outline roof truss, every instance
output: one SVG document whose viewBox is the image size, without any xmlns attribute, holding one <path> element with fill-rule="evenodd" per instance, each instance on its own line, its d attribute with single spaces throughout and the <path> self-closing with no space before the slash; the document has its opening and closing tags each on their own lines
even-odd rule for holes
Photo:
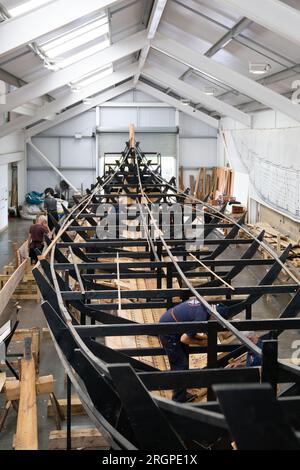
<svg viewBox="0 0 300 470">
<path fill-rule="evenodd" d="M 153 48 L 170 57 L 193 68 L 194 69 L 213 77 L 228 85 L 244 94 L 253 98 L 271 108 L 279 111 L 300 122 L 300 108 L 296 106 L 286 98 L 237 72 L 203 55 L 198 53 L 183 45 L 158 33 L 152 44 Z"/>
</svg>

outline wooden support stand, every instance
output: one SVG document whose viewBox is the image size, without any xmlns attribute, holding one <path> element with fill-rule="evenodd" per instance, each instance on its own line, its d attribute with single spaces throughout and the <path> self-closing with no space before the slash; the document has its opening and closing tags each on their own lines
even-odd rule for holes
<svg viewBox="0 0 300 470">
<path fill-rule="evenodd" d="M 78 396 L 74 395 L 76 396 L 72 396 L 71 407 L 71 411 L 72 415 L 77 416 L 87 415 L 86 414 L 85 410 Z M 58 399 L 58 404 L 62 413 L 66 416 L 67 410 L 67 399 Z M 47 416 L 50 417 L 54 417 L 55 415 L 55 410 L 53 409 L 53 405 L 51 401 L 51 400 L 48 401 L 47 410 Z"/>
<path fill-rule="evenodd" d="M 72 441 L 72 449 L 95 449 L 108 450 L 109 448 L 108 444 L 98 430 L 93 428 L 81 428 L 75 429 L 73 428 L 71 433 Z M 67 430 L 57 430 L 55 431 L 51 431 L 49 438 L 49 450 L 65 450 L 67 442 Z"/>
<path fill-rule="evenodd" d="M 3 390 L 6 396 L 6 401 L 15 401 L 20 399 L 20 392 L 21 388 L 20 381 L 13 379 L 7 379 Z M 46 395 L 54 392 L 54 380 L 52 375 L 47 376 L 36 378 L 36 395 Z"/>
</svg>

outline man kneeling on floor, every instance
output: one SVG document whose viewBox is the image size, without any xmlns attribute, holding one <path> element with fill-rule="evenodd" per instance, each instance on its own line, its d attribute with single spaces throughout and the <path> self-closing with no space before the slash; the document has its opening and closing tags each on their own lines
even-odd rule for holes
<svg viewBox="0 0 300 470">
<path fill-rule="evenodd" d="M 207 337 L 205 334 L 193 333 L 188 333 L 188 332 L 182 335 L 178 334 L 162 335 L 160 336 L 160 340 L 169 360 L 171 370 L 189 370 L 189 345 L 207 346 Z M 204 305 L 195 298 L 192 298 L 187 301 L 183 302 L 168 310 L 164 313 L 160 319 L 161 323 L 205 321 L 209 320 L 209 313 Z M 172 391 L 173 392 L 172 400 L 181 403 L 193 401 L 196 397 L 196 395 L 189 394 L 185 388 L 179 388 Z"/>
<path fill-rule="evenodd" d="M 162 345 L 169 359 L 171 370 L 189 370 L 189 345 L 207 346 L 207 335 L 199 333 L 185 333 L 182 335 L 178 334 L 166 335 L 162 335 L 159 337 Z M 200 301 L 193 297 L 186 301 L 179 304 L 165 312 L 160 319 L 160 323 L 203 321 L 208 321 L 210 314 L 205 307 Z M 197 398 L 197 395 L 193 395 L 187 392 L 185 388 L 178 388 L 173 391 L 172 400 L 181 403 L 193 401 Z M 222 316 L 227 317 L 227 307 L 219 303 L 215 308 Z"/>
</svg>

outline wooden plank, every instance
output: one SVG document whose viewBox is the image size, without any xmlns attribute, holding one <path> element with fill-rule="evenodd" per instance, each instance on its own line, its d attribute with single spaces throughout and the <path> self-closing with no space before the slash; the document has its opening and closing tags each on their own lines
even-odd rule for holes
<svg viewBox="0 0 300 470">
<path fill-rule="evenodd" d="M 97 429 L 93 428 L 80 428 L 76 429 L 71 429 L 72 449 L 103 449 L 108 450 L 109 446 L 104 438 Z M 56 430 L 50 432 L 49 441 L 49 450 L 65 450 L 67 443 L 67 430 Z"/>
<path fill-rule="evenodd" d="M 49 330 L 49 328 L 42 328 L 42 337 L 43 341 L 47 340 L 52 339 L 51 334 Z"/>
<path fill-rule="evenodd" d="M 81 416 L 86 415 L 86 412 L 78 396 L 72 396 L 71 403 L 71 409 L 72 415 Z M 65 416 L 67 412 L 67 399 L 59 399 L 58 402 L 61 409 L 64 414 Z M 48 402 L 47 409 L 47 416 L 50 417 L 56 416 L 55 415 L 50 399 Z"/>
<path fill-rule="evenodd" d="M 189 180 L 190 178 L 190 193 L 192 196 L 195 192 L 195 180 L 193 175 L 190 175 Z"/>
<path fill-rule="evenodd" d="M 203 168 L 201 170 L 201 189 L 198 193 L 198 196 L 202 201 L 206 195 L 206 170 L 207 169 Z"/>
<path fill-rule="evenodd" d="M 37 414 L 36 391 L 36 379 L 35 362 L 33 358 L 29 359 L 21 359 L 21 371 L 20 394 L 16 436 L 15 443 L 15 450 L 38 450 L 38 433 Z"/>
<path fill-rule="evenodd" d="M 200 168 L 197 175 L 196 182 L 195 186 L 194 195 L 196 198 L 199 196 L 200 190 L 200 181 L 202 180 L 203 168 Z M 201 187 L 201 192 L 202 190 L 202 185 Z"/>
<path fill-rule="evenodd" d="M 25 272 L 27 261 L 25 260 L 18 268 L 14 273 L 9 280 L 4 286 L 0 292 L 0 326 L 2 326 L 1 323 L 1 317 L 3 313 L 18 285 L 21 281 L 23 278 Z"/>
<path fill-rule="evenodd" d="M 130 148 L 135 148 L 136 143 L 135 138 L 135 128 L 134 124 L 130 124 L 129 129 L 129 138 Z"/>
<path fill-rule="evenodd" d="M 0 373 L 0 393 L 1 393 L 3 388 L 4 388 L 6 380 L 6 373 Z"/>
<path fill-rule="evenodd" d="M 52 375 L 40 377 L 36 380 L 36 395 L 46 395 L 54 392 L 54 379 Z M 12 380 L 6 380 L 5 386 L 3 390 L 6 396 L 6 400 L 15 401 L 20 400 L 20 381 L 14 379 Z"/>
<path fill-rule="evenodd" d="M 184 191 L 184 171 L 183 166 L 180 166 L 179 171 L 179 187 L 180 191 Z"/>
</svg>

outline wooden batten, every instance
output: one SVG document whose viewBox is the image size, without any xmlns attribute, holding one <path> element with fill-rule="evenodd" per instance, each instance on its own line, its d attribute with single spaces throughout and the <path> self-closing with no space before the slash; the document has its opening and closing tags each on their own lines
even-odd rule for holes
<svg viewBox="0 0 300 470">
<path fill-rule="evenodd" d="M 16 436 L 15 439 L 15 450 L 38 450 L 38 426 L 37 413 L 36 390 L 36 372 L 34 359 L 32 357 L 29 359 L 21 359 L 21 366 L 20 395 L 18 414 Z"/>
</svg>

